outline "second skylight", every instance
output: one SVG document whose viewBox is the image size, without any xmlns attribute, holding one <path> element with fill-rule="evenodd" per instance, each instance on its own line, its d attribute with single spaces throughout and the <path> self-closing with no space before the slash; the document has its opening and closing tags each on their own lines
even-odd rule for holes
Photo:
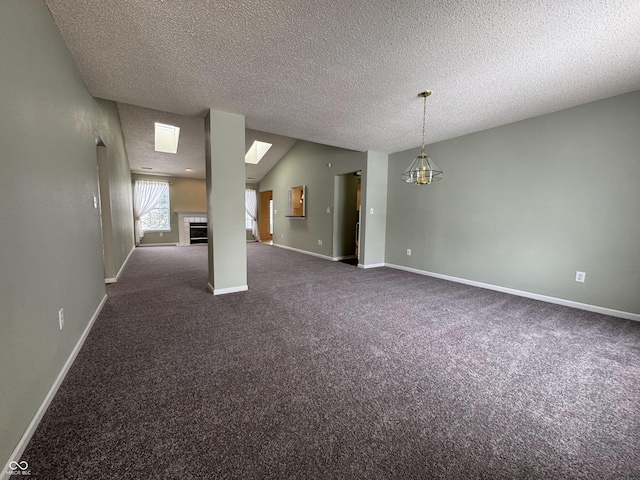
<svg viewBox="0 0 640 480">
<path fill-rule="evenodd" d="M 155 151 L 159 152 L 176 154 L 177 150 L 180 131 L 180 128 L 175 126 L 155 122 Z"/>
<path fill-rule="evenodd" d="M 271 148 L 272 144 L 264 142 L 256 141 L 254 142 L 245 156 L 245 163 L 256 164 L 260 161 L 270 148 Z"/>
</svg>

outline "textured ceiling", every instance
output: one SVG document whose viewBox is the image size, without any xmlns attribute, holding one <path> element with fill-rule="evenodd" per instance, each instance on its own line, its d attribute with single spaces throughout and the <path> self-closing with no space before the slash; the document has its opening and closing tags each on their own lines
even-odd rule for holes
<svg viewBox="0 0 640 480">
<path fill-rule="evenodd" d="M 45 0 L 93 96 L 182 115 L 201 116 L 209 108 L 243 114 L 248 128 L 352 149 L 396 152 L 420 145 L 421 102 L 416 93 L 429 88 L 435 93 L 427 100 L 427 144 L 627 92 L 640 89 L 640 1 L 634 0 L 419 0 L 326 1 L 256 0 L 219 1 L 213 0 Z"/>
<path fill-rule="evenodd" d="M 118 103 L 118 109 L 125 138 L 125 144 L 132 172 L 150 174 L 205 179 L 205 138 L 204 119 L 197 117 L 180 115 L 126 104 Z M 294 139 L 273 134 L 246 129 L 245 134 L 246 152 L 256 139 L 273 145 L 257 165 L 245 164 L 246 172 L 245 180 L 249 183 L 257 183 L 289 150 L 296 143 Z M 181 130 L 176 154 L 156 152 L 154 146 L 154 122 L 178 126 Z M 188 167 L 192 171 L 185 171 Z"/>
<path fill-rule="evenodd" d="M 258 164 L 245 164 L 246 174 L 245 178 L 247 183 L 258 183 L 269 171 L 293 146 L 297 140 L 291 138 L 263 132 L 245 129 L 245 152 L 249 150 L 255 140 L 272 144 L 272 146 L 266 153 Z"/>
<path fill-rule="evenodd" d="M 205 178 L 205 147 L 204 122 L 203 118 L 185 116 L 119 103 L 118 110 L 125 138 L 125 144 L 130 166 L 132 172 L 195 178 Z M 164 153 L 156 152 L 154 146 L 154 122 L 167 124 L 180 127 L 180 133 L 177 154 Z M 191 168 L 192 172 L 187 172 L 185 168 Z"/>
</svg>

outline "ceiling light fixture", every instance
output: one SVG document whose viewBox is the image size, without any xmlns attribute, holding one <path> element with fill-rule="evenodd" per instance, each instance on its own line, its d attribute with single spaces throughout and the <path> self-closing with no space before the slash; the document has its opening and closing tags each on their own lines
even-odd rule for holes
<svg viewBox="0 0 640 480">
<path fill-rule="evenodd" d="M 425 132 L 426 110 L 426 98 L 433 93 L 429 90 L 417 94 L 424 99 L 423 111 L 422 134 L 422 141 L 420 153 L 402 175 L 401 177 L 404 182 L 419 185 L 428 185 L 435 181 L 441 180 L 443 176 L 443 172 L 433 159 L 425 154 Z"/>
</svg>

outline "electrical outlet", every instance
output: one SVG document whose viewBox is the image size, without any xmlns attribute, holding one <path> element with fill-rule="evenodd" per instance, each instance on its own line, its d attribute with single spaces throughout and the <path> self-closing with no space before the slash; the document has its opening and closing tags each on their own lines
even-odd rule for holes
<svg viewBox="0 0 640 480">
<path fill-rule="evenodd" d="M 318 245 L 321 245 L 319 246 L 323 245 L 323 241 L 319 239 L 318 241 Z"/>
<path fill-rule="evenodd" d="M 126 251 L 125 250 L 125 247 L 123 242 L 121 246 L 122 252 Z"/>
<path fill-rule="evenodd" d="M 95 196 L 93 196 L 93 203 L 94 209 L 97 209 L 98 208 L 97 197 Z"/>
<path fill-rule="evenodd" d="M 64 326 L 64 310 L 62 307 L 59 311 L 59 326 L 60 330 L 62 330 Z"/>
<path fill-rule="evenodd" d="M 407 249 L 406 251 L 406 255 L 409 256 L 411 256 L 411 249 Z"/>
<path fill-rule="evenodd" d="M 160 232 L 159 235 L 161 237 L 163 237 L 163 232 Z"/>
<path fill-rule="evenodd" d="M 281 239 L 285 238 L 284 237 L 284 234 L 281 234 Z"/>
<path fill-rule="evenodd" d="M 331 213 L 331 207 L 328 206 L 326 209 L 326 213 L 329 214 Z"/>
<path fill-rule="evenodd" d="M 584 272 L 576 271 L 575 281 L 577 282 L 584 283 L 585 281 L 586 273 Z"/>
<path fill-rule="evenodd" d="M 370 208 L 370 215 L 373 215 L 374 211 L 374 209 L 372 208 Z"/>
</svg>

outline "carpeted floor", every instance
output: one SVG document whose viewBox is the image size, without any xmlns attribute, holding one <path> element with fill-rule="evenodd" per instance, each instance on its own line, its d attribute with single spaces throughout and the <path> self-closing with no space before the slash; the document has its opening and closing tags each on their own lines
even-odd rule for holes
<svg viewBox="0 0 640 480">
<path fill-rule="evenodd" d="M 640 324 L 386 268 L 365 270 L 266 245 L 247 244 L 250 291 L 215 297 L 207 292 L 206 246 L 137 248 L 119 282 L 108 287 L 109 298 L 85 344 L 23 456 L 36 479 L 178 478 L 183 479 L 625 479 L 640 478 Z"/>
</svg>

